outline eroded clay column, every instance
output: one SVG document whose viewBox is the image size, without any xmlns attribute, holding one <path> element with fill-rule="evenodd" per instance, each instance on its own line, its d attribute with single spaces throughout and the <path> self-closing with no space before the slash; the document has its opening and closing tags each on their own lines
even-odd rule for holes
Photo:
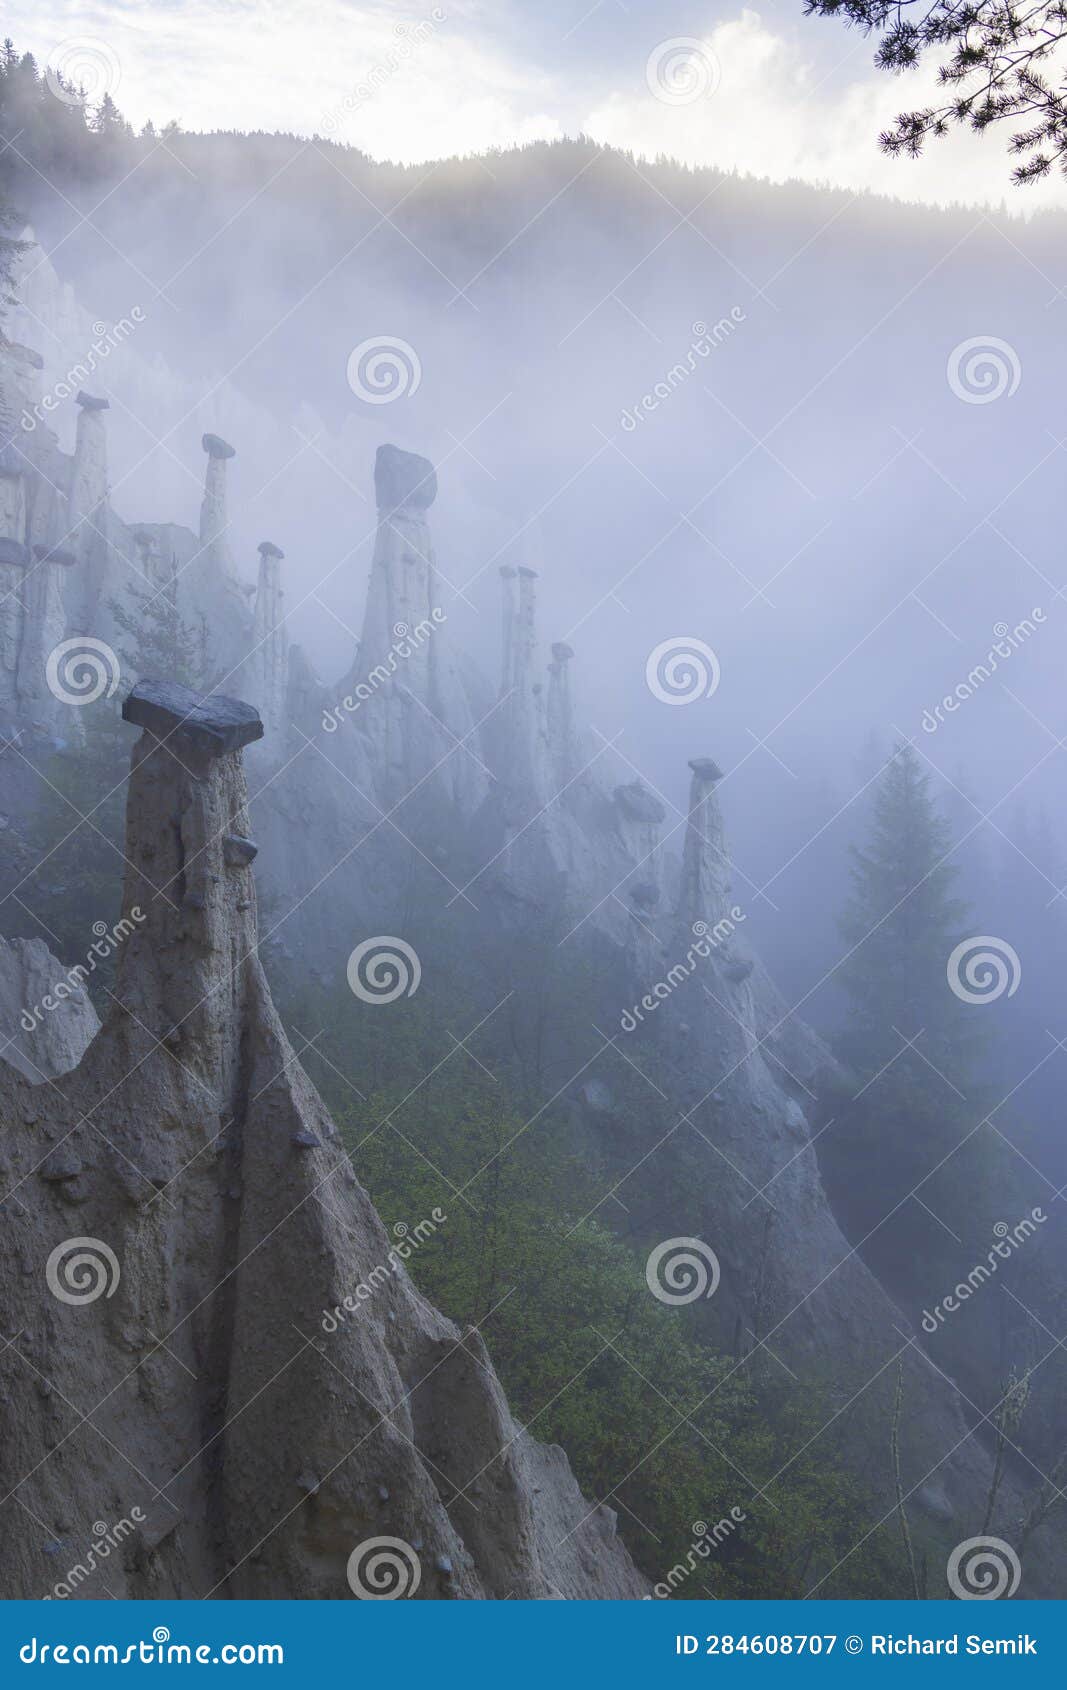
<svg viewBox="0 0 1067 1690">
<path fill-rule="evenodd" d="M 199 534 L 201 554 L 208 556 L 224 571 L 230 572 L 232 568 L 228 540 L 227 464 L 236 454 L 234 447 L 215 434 L 207 433 L 202 436 L 202 447 L 208 457 L 203 500 L 201 506 Z"/>
<path fill-rule="evenodd" d="M 683 857 L 678 919 L 684 928 L 691 929 L 694 922 L 701 921 L 713 927 L 729 908 L 730 879 L 721 812 L 715 793 L 716 784 L 723 778 L 721 769 L 711 758 L 696 758 L 688 763 L 692 773 Z"/>
<path fill-rule="evenodd" d="M 61 544 L 74 555 L 78 568 L 73 583 L 72 611 L 84 629 L 94 626 L 107 570 L 108 534 L 107 508 L 108 490 L 107 440 L 104 413 L 110 408 L 108 399 L 80 391 L 75 398 L 78 406 L 75 446 L 67 508 L 68 534 Z M 53 543 L 57 536 L 40 533 L 36 537 L 40 543 Z"/>
<path fill-rule="evenodd" d="M 280 565 L 286 554 L 273 542 L 265 540 L 259 543 L 259 566 L 253 628 L 253 652 L 249 665 L 256 697 L 264 720 L 269 727 L 279 728 L 284 720 L 287 680 L 287 655 L 288 643 Z"/>
</svg>

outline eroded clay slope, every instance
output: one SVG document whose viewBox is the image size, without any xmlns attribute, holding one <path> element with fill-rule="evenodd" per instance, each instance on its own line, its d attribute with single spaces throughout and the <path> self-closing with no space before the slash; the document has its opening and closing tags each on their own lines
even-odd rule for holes
<svg viewBox="0 0 1067 1690">
<path fill-rule="evenodd" d="M 127 821 L 124 915 L 141 910 L 122 952 L 114 1010 L 78 1068 L 52 1084 L 33 1087 L 9 1070 L 0 1071 L 5 1234 L 0 1262 L 6 1345 L 0 1358 L 0 1473 L 7 1516 L 0 1542 L 0 1589 L 5 1597 L 40 1597 L 100 1523 L 138 1522 L 107 1559 L 106 1590 L 115 1597 L 348 1597 L 351 1554 L 376 1538 L 401 1539 L 418 1560 L 418 1598 L 641 1597 L 646 1587 L 615 1534 L 613 1515 L 584 1501 L 561 1453 L 538 1446 L 514 1423 L 478 1333 L 461 1333 L 418 1295 L 402 1266 L 389 1272 L 391 1244 L 277 1018 L 257 956 L 256 912 L 240 747 L 262 731 L 250 707 L 145 684 L 127 702 L 126 715 L 146 728 L 133 753 Z M 340 1323 L 323 1318 L 348 1295 L 357 1311 Z"/>
</svg>

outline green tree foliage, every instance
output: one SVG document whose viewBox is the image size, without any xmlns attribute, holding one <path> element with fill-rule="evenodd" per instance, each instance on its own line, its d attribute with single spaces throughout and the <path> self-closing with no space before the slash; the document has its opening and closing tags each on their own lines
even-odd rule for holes
<svg viewBox="0 0 1067 1690">
<path fill-rule="evenodd" d="M 755 1380 L 743 1357 L 723 1356 L 699 1341 L 682 1313 L 659 1302 L 647 1288 L 643 1256 L 608 1231 L 595 1212 L 601 1192 L 574 1148 L 573 1124 L 562 1105 L 534 1112 L 518 1106 L 505 1065 L 492 1058 L 492 1075 L 460 1047 L 442 1064 L 443 1032 L 460 1012 L 454 1000 L 440 1017 L 421 991 L 418 1001 L 390 1006 L 389 1039 L 375 1032 L 377 1010 L 333 1000 L 293 1010 L 294 1027 L 340 1060 L 307 1058 L 335 1113 L 356 1170 L 391 1231 L 408 1238 L 436 1209 L 446 1217 L 407 1260 L 419 1287 L 461 1325 L 479 1326 L 517 1417 L 542 1441 L 563 1445 L 586 1494 L 618 1511 L 620 1531 L 644 1572 L 678 1596 L 802 1596 L 827 1573 L 820 1595 L 907 1595 L 903 1557 L 888 1527 L 867 1540 L 862 1555 L 850 1555 L 881 1511 L 844 1473 L 819 1393 L 798 1386 L 786 1375 Z M 709 1553 L 691 1552 L 698 1524 L 728 1523 Z M 357 1075 L 365 1095 L 358 1095 L 348 1075 Z"/>
<path fill-rule="evenodd" d="M 935 59 L 944 98 L 934 105 L 905 111 L 879 139 L 886 153 L 918 156 L 928 139 L 942 137 L 960 125 L 980 134 L 999 121 L 1014 127 L 1008 148 L 1023 161 L 1012 174 L 1017 184 L 1037 180 L 1056 168 L 1067 174 L 1067 5 L 1064 0 L 1038 0 L 1037 4 L 1020 6 L 1007 0 L 836 0 L 805 0 L 805 12 L 844 20 L 878 36 L 875 65 L 898 75 Z"/>
<path fill-rule="evenodd" d="M 203 615 L 190 619 L 181 614 L 174 580 L 157 589 L 130 577 L 125 602 L 112 598 L 107 606 L 119 633 L 119 653 L 124 674 L 128 676 L 163 678 L 195 689 L 208 690 L 210 685 L 204 669 L 205 621 Z"/>
<path fill-rule="evenodd" d="M 949 985 L 948 964 L 954 948 L 973 928 L 965 905 L 955 896 L 950 831 L 936 807 L 917 755 L 903 746 L 892 754 L 876 788 L 869 841 L 853 851 L 852 891 L 841 925 L 847 949 L 837 973 L 849 996 L 848 1026 L 836 1045 L 854 1079 L 819 1147 L 834 1201 L 852 1236 L 892 1285 L 910 1287 L 912 1274 L 921 1270 L 925 1295 L 952 1241 L 950 1230 L 972 1232 L 994 1203 L 995 1134 L 983 1123 L 991 1098 L 979 1070 L 983 1039 L 989 1037 L 982 1010 L 961 1000 Z"/>
<path fill-rule="evenodd" d="M 932 800 L 929 780 L 913 750 L 901 746 L 887 762 L 875 790 L 870 838 L 865 847 L 852 849 L 852 891 L 841 926 L 849 950 L 838 972 L 850 996 L 849 1026 L 840 1048 L 851 1065 L 869 1076 L 900 1047 L 894 1028 L 907 1038 L 924 1029 L 922 1052 L 958 1085 L 967 1085 L 976 1053 L 974 1018 L 948 988 L 946 969 L 949 954 L 966 929 L 967 907 L 953 894 L 958 875 L 951 861 L 951 833 Z"/>
<path fill-rule="evenodd" d="M 56 70 L 45 73 L 31 53 L 19 53 L 9 38 L 0 49 L 0 303 L 11 303 L 9 293 L 12 268 L 22 247 L 12 232 L 25 221 L 25 209 L 39 194 L 43 183 L 51 184 L 61 193 L 98 185 L 119 167 L 133 168 L 136 145 L 131 126 L 124 120 L 109 93 L 94 105 Z M 146 134 L 140 144 L 142 151 L 159 145 L 156 136 Z"/>
</svg>

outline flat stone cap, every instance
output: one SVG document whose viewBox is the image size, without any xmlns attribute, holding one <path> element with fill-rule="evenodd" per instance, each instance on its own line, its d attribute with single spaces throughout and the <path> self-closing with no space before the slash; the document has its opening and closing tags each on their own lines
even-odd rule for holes
<svg viewBox="0 0 1067 1690">
<path fill-rule="evenodd" d="M 223 695 L 199 693 L 175 682 L 160 680 L 145 680 L 138 683 L 125 699 L 122 710 L 123 719 L 149 731 L 160 739 L 178 733 L 208 755 L 217 756 L 236 751 L 263 736 L 263 725 L 256 709 L 242 701 Z"/>
<path fill-rule="evenodd" d="M 574 650 L 570 645 L 564 642 L 554 642 L 551 647 L 553 659 L 558 663 L 569 661 L 574 655 Z"/>
<path fill-rule="evenodd" d="M 93 396 L 83 391 L 79 391 L 76 396 L 76 402 L 83 410 L 92 412 L 110 409 L 110 402 L 107 398 Z"/>
<path fill-rule="evenodd" d="M 518 576 L 528 579 L 538 579 L 538 571 L 528 567 L 520 565 L 517 570 Z"/>
<path fill-rule="evenodd" d="M 260 542 L 257 549 L 261 555 L 274 558 L 279 560 L 284 559 L 285 555 L 284 551 L 268 539 Z"/>
<path fill-rule="evenodd" d="M 688 765 L 695 775 L 701 780 L 718 781 L 724 778 L 723 772 L 711 758 L 698 758 L 690 760 Z"/>
<path fill-rule="evenodd" d="M 391 511 L 403 508 L 428 509 L 437 497 L 438 486 L 436 472 L 430 460 L 419 455 L 406 452 L 392 445 L 378 447 L 375 463 L 375 487 L 377 506 L 380 511 Z"/>
<path fill-rule="evenodd" d="M 58 547 L 50 548 L 36 543 L 33 548 L 34 555 L 39 562 L 56 564 L 68 567 L 76 565 L 77 561 L 76 557 L 72 552 Z"/>
<path fill-rule="evenodd" d="M 202 438 L 202 449 L 211 457 L 217 459 L 228 459 L 236 456 L 236 449 L 220 437 L 210 433 L 205 433 Z"/>
</svg>

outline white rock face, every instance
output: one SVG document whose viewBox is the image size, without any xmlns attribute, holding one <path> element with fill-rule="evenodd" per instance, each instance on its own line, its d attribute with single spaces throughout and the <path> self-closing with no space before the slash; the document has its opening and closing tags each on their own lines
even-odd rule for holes
<svg viewBox="0 0 1067 1690">
<path fill-rule="evenodd" d="M 0 1273 L 5 1318 L 22 1336 L 0 1356 L 5 1418 L 0 1474 L 47 1533 L 69 1538 L 72 1524 L 144 1517 L 106 1568 L 112 1596 L 351 1598 L 347 1562 L 358 1546 L 382 1535 L 404 1540 L 421 1567 L 417 1598 L 640 1598 L 647 1589 L 615 1534 L 612 1514 L 583 1500 L 561 1452 L 540 1447 L 513 1421 L 479 1334 L 459 1331 L 416 1292 L 281 1027 L 257 955 L 255 887 L 248 862 L 246 796 L 239 749 L 214 754 L 179 725 L 184 711 L 140 710 L 136 693 L 126 712 L 156 725 L 135 746 L 129 791 L 124 916 L 145 910 L 121 953 L 115 1008 L 60 1094 L 0 1071 L 4 1192 L 11 1194 Z M 40 1597 L 45 1580 L 37 1531 L 0 1538 L 0 1585 L 9 1596 Z M 89 1253 L 91 1295 L 61 1264 L 76 1248 Z M 258 724 L 231 711 L 223 732 L 245 738 Z M 73 1405 L 98 1403 L 90 1424 Z"/>
<path fill-rule="evenodd" d="M 64 549 L 66 503 L 61 493 L 67 471 L 51 431 L 39 419 L 42 394 L 40 359 L 28 348 L 10 343 L 0 347 L 0 557 L 0 586 L 5 598 L 0 610 L 0 709 L 10 710 L 44 732 L 56 726 L 63 711 L 48 689 L 44 663 L 65 629 L 64 577 L 73 558 Z"/>
<path fill-rule="evenodd" d="M 279 731 L 285 724 L 288 683 L 288 642 L 281 568 L 284 554 L 273 542 L 265 541 L 259 545 L 259 565 L 252 634 L 252 649 L 245 667 L 248 678 L 247 695 L 257 705 L 267 730 Z"/>
<path fill-rule="evenodd" d="M 34 1085 L 56 1079 L 77 1066 L 101 1024 L 84 986 L 53 955 L 40 938 L 7 940 L 0 937 L 0 1060 L 8 1063 Z"/>
<path fill-rule="evenodd" d="M 103 608 L 101 596 L 108 582 L 109 566 L 107 440 L 104 413 L 108 407 L 107 401 L 95 403 L 79 393 L 75 449 L 71 468 L 64 549 L 69 550 L 76 560 L 78 590 L 73 604 L 74 618 L 85 630 L 99 621 Z"/>
</svg>

